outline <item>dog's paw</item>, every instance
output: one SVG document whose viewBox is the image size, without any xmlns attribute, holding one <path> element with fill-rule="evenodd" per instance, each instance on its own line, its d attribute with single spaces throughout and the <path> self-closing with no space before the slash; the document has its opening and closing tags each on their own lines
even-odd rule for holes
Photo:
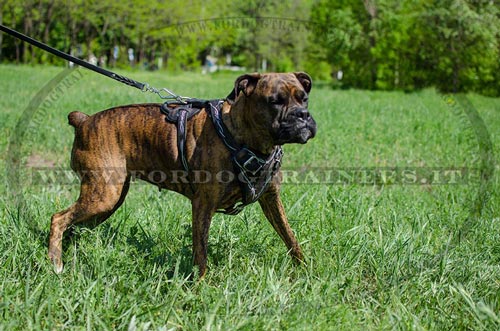
<svg viewBox="0 0 500 331">
<path fill-rule="evenodd" d="M 48 255 L 49 259 L 52 263 L 54 270 L 55 273 L 57 274 L 61 274 L 63 270 L 63 264 L 60 258 L 56 256 L 54 256 L 54 254 L 49 253 Z"/>
<path fill-rule="evenodd" d="M 57 274 L 61 274 L 63 270 L 63 265 L 62 263 L 59 265 L 54 264 L 54 272 Z"/>
</svg>

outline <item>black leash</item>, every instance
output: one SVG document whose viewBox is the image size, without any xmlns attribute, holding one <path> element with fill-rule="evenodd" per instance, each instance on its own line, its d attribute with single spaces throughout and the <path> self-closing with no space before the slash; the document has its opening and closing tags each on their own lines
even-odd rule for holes
<svg viewBox="0 0 500 331">
<path fill-rule="evenodd" d="M 186 97 L 179 96 L 165 88 L 159 89 L 151 87 L 146 83 L 142 83 L 94 65 L 56 49 L 19 32 L 0 24 L 0 30 L 12 36 L 50 53 L 54 55 L 98 73 L 122 83 L 136 88 L 144 92 L 151 92 L 159 95 L 159 98 L 175 100 L 178 102 L 185 103 Z M 166 94 L 162 94 L 162 92 L 166 92 Z"/>
</svg>

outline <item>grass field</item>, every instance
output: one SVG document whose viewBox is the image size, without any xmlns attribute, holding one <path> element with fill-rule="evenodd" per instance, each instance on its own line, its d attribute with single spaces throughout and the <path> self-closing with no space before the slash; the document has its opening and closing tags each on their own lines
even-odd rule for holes
<svg viewBox="0 0 500 331">
<path fill-rule="evenodd" d="M 500 100 L 469 94 L 470 104 L 456 104 L 430 89 L 408 95 L 402 92 L 343 91 L 314 86 L 310 98 L 310 109 L 318 123 L 318 136 L 307 144 L 285 146 L 284 168 L 304 171 L 310 178 L 284 184 L 282 195 L 292 226 L 302 246 L 308 264 L 297 268 L 288 257 L 285 247 L 255 204 L 237 216 L 216 215 L 210 233 L 209 272 L 202 282 L 190 282 L 191 254 L 190 205 L 186 198 L 138 182 L 133 185 L 124 205 L 105 223 L 93 230 L 77 229 L 74 237 L 66 241 L 64 257 L 66 265 L 62 275 L 54 274 L 46 256 L 50 216 L 75 201 L 79 185 L 43 185 L 30 179 L 35 167 L 68 167 L 73 134 L 65 116 L 74 109 L 90 113 L 121 104 L 155 101 L 159 99 L 86 71 L 70 88 L 59 85 L 61 93 L 52 94 L 50 107 L 28 108 L 36 93 L 61 72 L 62 68 L 1 66 L 0 71 L 0 178 L 4 184 L 0 188 L 0 330 L 441 330 L 499 330 L 500 324 L 500 184 L 497 158 L 500 152 Z M 132 72 L 126 75 L 155 85 L 168 87 L 180 94 L 203 98 L 225 97 L 231 89 L 236 74 L 200 75 Z M 372 184 L 362 176 L 338 183 L 318 176 L 331 170 L 375 172 L 393 168 L 405 172 L 403 178 Z M 494 173 L 489 178 L 481 178 L 477 170 L 484 166 Z M 461 170 L 456 179 L 444 170 Z M 472 119 L 471 111 L 485 123 Z M 422 179 L 436 179 L 433 183 L 424 183 Z"/>
</svg>

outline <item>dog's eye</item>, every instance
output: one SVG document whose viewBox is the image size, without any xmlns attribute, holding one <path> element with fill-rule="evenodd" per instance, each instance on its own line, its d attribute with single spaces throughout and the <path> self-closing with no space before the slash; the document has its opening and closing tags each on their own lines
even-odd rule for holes
<svg viewBox="0 0 500 331">
<path fill-rule="evenodd" d="M 308 101 L 308 94 L 302 91 L 299 91 L 299 92 L 295 94 L 295 99 L 299 102 L 303 103 L 307 103 Z"/>
<path fill-rule="evenodd" d="M 271 98 L 269 101 L 271 104 L 280 106 L 285 104 L 285 102 L 284 98 L 278 97 L 276 98 Z"/>
</svg>

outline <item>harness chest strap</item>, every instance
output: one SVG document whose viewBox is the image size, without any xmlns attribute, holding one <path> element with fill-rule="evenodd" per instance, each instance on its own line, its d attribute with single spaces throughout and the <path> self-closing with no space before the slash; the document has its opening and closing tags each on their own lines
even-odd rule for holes
<svg viewBox="0 0 500 331">
<path fill-rule="evenodd" d="M 174 104 L 167 102 L 161 106 L 161 111 L 167 115 L 166 120 L 177 125 L 177 146 L 184 170 L 189 174 L 189 166 L 186 157 L 185 147 L 186 141 L 186 125 L 188 120 L 196 114 L 203 108 L 207 111 L 212 120 L 217 133 L 230 152 L 234 170 L 240 184 L 243 198 L 241 203 L 232 207 L 221 211 L 227 214 L 237 214 L 247 205 L 257 201 L 266 190 L 274 176 L 280 168 L 283 152 L 281 146 L 276 146 L 271 155 L 265 156 L 259 155 L 245 146 L 240 146 L 234 139 L 222 120 L 220 110 L 224 100 L 206 100 L 192 99 L 186 101 L 186 104 Z M 190 181 L 191 188 L 194 192 L 194 184 Z"/>
</svg>

